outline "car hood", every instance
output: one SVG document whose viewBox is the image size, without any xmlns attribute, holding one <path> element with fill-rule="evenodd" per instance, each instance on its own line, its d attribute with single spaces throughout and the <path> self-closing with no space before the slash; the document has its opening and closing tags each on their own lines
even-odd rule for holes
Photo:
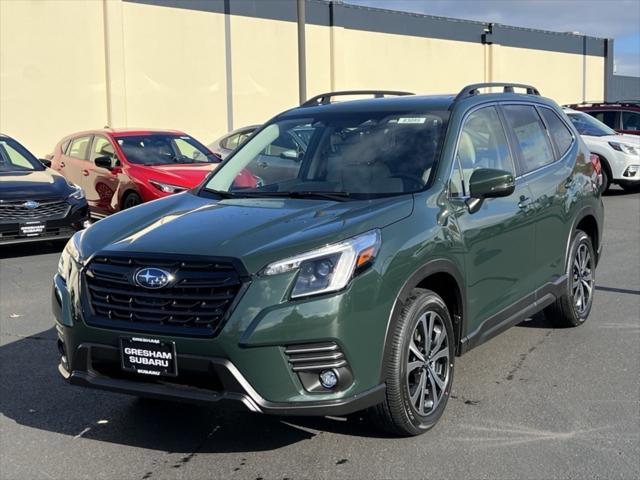
<svg viewBox="0 0 640 480">
<path fill-rule="evenodd" d="M 173 164 L 153 166 L 135 166 L 148 179 L 172 184 L 178 186 L 190 188 L 197 186 L 206 176 L 219 165 L 216 163 L 204 163 L 200 164 Z"/>
<path fill-rule="evenodd" d="M 65 198 L 73 191 L 64 177 L 49 169 L 40 171 L 12 172 L 0 173 L 0 200 L 26 200 L 59 199 Z"/>
<path fill-rule="evenodd" d="M 274 198 L 213 200 L 196 196 L 190 191 L 141 205 L 101 220 L 82 233 L 79 246 L 83 256 L 87 258 L 99 251 L 149 253 L 164 255 L 196 255 L 239 258 L 250 273 L 255 273 L 268 263 L 350 237 L 374 228 L 381 228 L 408 216 L 413 211 L 413 195 L 373 200 L 340 202 L 306 199 Z"/>
</svg>

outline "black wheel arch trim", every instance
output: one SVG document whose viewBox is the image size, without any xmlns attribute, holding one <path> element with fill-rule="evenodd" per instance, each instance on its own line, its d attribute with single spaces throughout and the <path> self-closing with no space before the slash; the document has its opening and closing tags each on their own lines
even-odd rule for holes
<svg viewBox="0 0 640 480">
<path fill-rule="evenodd" d="M 594 219 L 596 226 L 596 233 L 597 237 L 596 239 L 597 245 L 593 245 L 596 258 L 596 268 L 601 257 L 602 247 L 602 233 L 603 229 L 594 208 L 588 205 L 581 208 L 575 216 L 571 226 L 565 247 L 565 253 L 564 257 L 565 261 L 564 265 L 567 265 L 568 258 L 575 231 L 582 220 L 590 216 Z M 588 234 L 590 232 L 584 232 Z"/>
<path fill-rule="evenodd" d="M 453 321 L 456 338 L 456 342 L 455 355 L 461 355 L 461 340 L 466 328 L 466 291 L 462 273 L 452 260 L 444 259 L 435 259 L 424 264 L 413 273 L 402 286 L 397 295 L 390 313 L 387 323 L 384 340 L 383 355 L 379 368 L 381 382 L 384 382 L 384 366 L 390 354 L 391 343 L 389 340 L 392 324 L 397 319 L 413 289 L 417 287 L 421 282 L 430 276 L 443 273 L 451 275 L 457 284 L 458 288 L 459 296 L 458 300 L 460 311 L 454 318 L 454 312 L 450 312 Z"/>
</svg>

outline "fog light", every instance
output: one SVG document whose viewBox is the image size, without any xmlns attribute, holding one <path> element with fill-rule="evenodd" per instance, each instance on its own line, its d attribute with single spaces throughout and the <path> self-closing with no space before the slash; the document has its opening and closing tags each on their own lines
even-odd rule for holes
<svg viewBox="0 0 640 480">
<path fill-rule="evenodd" d="M 332 389 L 337 385 L 338 381 L 338 377 L 337 373 L 333 370 L 325 370 L 320 373 L 319 379 L 322 386 L 327 389 Z"/>
<path fill-rule="evenodd" d="M 58 339 L 57 344 L 58 350 L 60 354 L 61 363 L 65 370 L 69 370 L 68 360 L 66 354 L 66 349 L 64 343 L 61 339 Z"/>
</svg>

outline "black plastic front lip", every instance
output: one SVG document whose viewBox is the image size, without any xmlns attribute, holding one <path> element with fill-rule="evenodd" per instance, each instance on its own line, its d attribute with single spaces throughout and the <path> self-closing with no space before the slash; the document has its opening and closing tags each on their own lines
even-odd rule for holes
<svg viewBox="0 0 640 480">
<path fill-rule="evenodd" d="M 250 410 L 255 412 L 276 415 L 324 416 L 329 415 L 345 415 L 359 411 L 380 403 L 384 400 L 386 385 L 381 384 L 363 392 L 346 398 L 326 401 L 290 402 L 271 402 L 262 398 L 229 360 L 223 358 L 182 355 L 182 357 L 208 362 L 216 372 L 223 386 L 223 391 L 212 391 L 199 388 L 163 383 L 151 383 L 112 378 L 100 374 L 90 369 L 92 349 L 112 350 L 115 355 L 118 349 L 116 347 L 90 343 L 78 345 L 74 357 L 74 369 L 70 372 L 60 364 L 58 368 L 62 376 L 71 384 L 115 392 L 163 399 L 202 403 L 212 403 L 224 400 L 240 401 Z"/>
</svg>

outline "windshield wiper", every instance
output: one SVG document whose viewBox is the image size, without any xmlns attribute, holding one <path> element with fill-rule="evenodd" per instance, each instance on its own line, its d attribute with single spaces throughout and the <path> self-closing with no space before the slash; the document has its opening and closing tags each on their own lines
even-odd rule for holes
<svg viewBox="0 0 640 480">
<path fill-rule="evenodd" d="M 294 191 L 272 192 L 265 191 L 263 192 L 257 192 L 243 192 L 244 195 L 254 197 L 277 197 L 300 198 L 313 198 L 326 199 L 341 202 L 345 201 L 351 198 L 351 194 L 347 192 L 335 192 L 313 191 Z"/>
<path fill-rule="evenodd" d="M 311 191 L 293 191 L 291 192 L 286 192 L 290 197 L 295 198 L 320 198 L 327 199 L 335 201 L 345 201 L 352 197 L 349 192 L 333 192 Z"/>
<path fill-rule="evenodd" d="M 212 193 L 219 196 L 223 199 L 234 198 L 238 197 L 238 195 L 234 193 L 226 191 L 222 191 L 208 188 L 204 188 L 204 192 Z"/>
</svg>

